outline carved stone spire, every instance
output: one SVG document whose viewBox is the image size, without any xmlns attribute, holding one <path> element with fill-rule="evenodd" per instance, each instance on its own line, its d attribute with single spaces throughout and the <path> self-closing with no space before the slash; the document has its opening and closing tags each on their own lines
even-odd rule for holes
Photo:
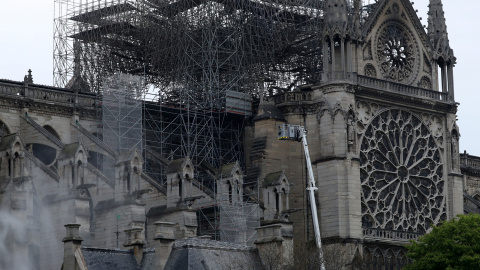
<svg viewBox="0 0 480 270">
<path fill-rule="evenodd" d="M 325 7 L 325 18 L 324 16 L 326 27 L 325 26 L 326 33 L 324 34 L 330 35 L 340 34 L 342 37 L 346 35 L 348 30 L 348 12 L 347 8 L 348 8 L 346 0 L 326 0 Z"/>
<path fill-rule="evenodd" d="M 445 61 L 452 60 L 454 59 L 453 52 L 450 48 L 449 43 L 446 21 L 444 14 L 442 0 L 430 0 L 428 16 L 428 33 L 430 40 L 434 47 L 435 52 L 434 53 L 435 58 L 443 57 Z"/>
</svg>

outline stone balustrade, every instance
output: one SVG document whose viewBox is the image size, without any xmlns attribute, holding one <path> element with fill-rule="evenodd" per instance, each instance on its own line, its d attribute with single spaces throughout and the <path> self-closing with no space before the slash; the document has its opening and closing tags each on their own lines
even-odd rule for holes
<svg viewBox="0 0 480 270">
<path fill-rule="evenodd" d="M 480 157 L 474 156 L 464 153 L 465 154 L 460 154 L 461 166 L 464 167 L 468 167 L 473 168 L 480 169 Z"/>
<path fill-rule="evenodd" d="M 336 71 L 334 72 L 323 72 L 321 75 L 321 82 L 339 82 L 344 81 L 355 84 L 357 83 L 357 74 L 352 72 Z"/>
<path fill-rule="evenodd" d="M 311 91 L 297 91 L 293 92 L 287 92 L 280 94 L 274 96 L 273 99 L 276 105 L 277 104 L 292 102 L 296 102 L 311 101 L 313 100 L 313 92 Z"/>
<path fill-rule="evenodd" d="M 421 97 L 434 100 L 448 102 L 449 98 L 448 93 L 430 90 L 401 84 L 369 77 L 357 75 L 357 79 L 358 85 L 362 87 L 366 87 L 375 89 L 389 92 L 393 92 L 407 95 Z"/>
<path fill-rule="evenodd" d="M 430 100 L 445 102 L 449 102 L 451 101 L 448 93 L 441 92 L 397 83 L 359 75 L 355 73 L 341 72 L 330 72 L 326 73 L 322 73 L 322 83 L 324 84 L 329 83 L 346 83 L 359 86 L 359 87 L 400 94 L 418 97 Z M 299 91 L 287 92 L 275 95 L 273 97 L 275 104 L 279 104 L 296 102 L 313 101 L 313 91 L 297 90 Z"/>
<path fill-rule="evenodd" d="M 21 83 L 22 82 L 17 82 L 5 80 L 0 80 L 0 95 L 15 98 L 25 98 L 44 103 L 51 104 L 60 104 L 68 106 L 76 104 L 85 107 L 93 107 L 95 104 L 96 95 L 91 93 L 76 93 L 66 89 Z"/>
<path fill-rule="evenodd" d="M 365 238 L 383 239 L 381 240 L 387 239 L 399 241 L 403 241 L 408 242 L 408 241 L 416 239 L 422 235 L 421 233 L 412 232 L 400 231 L 383 229 L 375 228 L 368 228 L 362 227 L 363 234 Z"/>
</svg>

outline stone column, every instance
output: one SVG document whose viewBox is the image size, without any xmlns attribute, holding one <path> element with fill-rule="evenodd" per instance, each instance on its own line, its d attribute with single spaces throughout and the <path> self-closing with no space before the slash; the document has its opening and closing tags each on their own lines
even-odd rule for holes
<svg viewBox="0 0 480 270">
<path fill-rule="evenodd" d="M 447 75 L 447 68 L 445 63 L 442 63 L 441 66 L 441 73 L 442 91 L 444 93 L 448 93 L 448 89 L 447 80 L 448 82 Z"/>
<path fill-rule="evenodd" d="M 323 42 L 323 70 L 325 73 L 329 71 L 329 57 L 328 44 L 329 44 L 325 39 Z"/>
<path fill-rule="evenodd" d="M 156 269 L 163 270 L 169 257 L 172 250 L 173 245 L 175 241 L 175 223 L 169 222 L 159 222 L 154 222 L 155 228 L 155 234 L 154 238 L 157 242 L 155 252 L 155 265 Z"/>
<path fill-rule="evenodd" d="M 341 67 L 343 72 L 344 79 L 346 77 L 346 73 L 345 56 L 345 40 L 343 37 L 341 40 L 341 59 L 342 63 Z"/>
<path fill-rule="evenodd" d="M 347 41 L 347 72 L 353 72 L 353 64 L 352 43 L 351 41 Z"/>
<path fill-rule="evenodd" d="M 335 48 L 335 44 L 334 39 L 335 38 L 331 37 L 331 50 L 330 48 L 331 54 L 332 64 L 331 68 L 332 72 L 332 78 L 334 78 L 334 74 L 336 70 L 336 65 Z"/>
<path fill-rule="evenodd" d="M 66 234 L 65 238 L 61 241 L 64 242 L 64 252 L 63 265 L 62 270 L 75 270 L 79 269 L 76 264 L 83 263 L 83 258 L 81 254 L 81 243 L 83 240 L 79 234 L 79 230 L 80 224 L 66 224 L 65 226 L 66 230 Z"/>
<path fill-rule="evenodd" d="M 135 259 L 136 257 L 137 264 L 141 265 L 140 264 L 143 258 L 143 247 L 146 243 L 144 239 L 144 231 L 142 227 L 133 227 L 133 228 L 125 230 L 126 236 L 126 240 L 124 244 L 124 247 L 129 247 L 133 248 Z"/>
<path fill-rule="evenodd" d="M 453 68 L 453 64 L 449 64 L 447 65 L 448 81 L 448 89 L 449 97 L 451 101 L 454 101 L 454 81 Z"/>
</svg>

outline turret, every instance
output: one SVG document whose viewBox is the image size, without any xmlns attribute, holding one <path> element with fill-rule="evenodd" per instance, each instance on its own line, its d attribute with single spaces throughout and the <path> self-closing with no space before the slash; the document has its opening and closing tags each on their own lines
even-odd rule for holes
<svg viewBox="0 0 480 270">
<path fill-rule="evenodd" d="M 334 26 L 338 27 L 343 30 L 345 29 L 348 21 L 347 4 L 346 0 L 327 0 L 325 4 L 325 17 L 324 17 L 326 25 L 330 26 Z"/>
<path fill-rule="evenodd" d="M 443 9 L 443 5 L 441 0 L 430 0 L 428 16 L 428 34 L 433 47 L 433 57 L 440 68 L 441 74 L 441 88 L 443 92 L 448 92 L 451 100 L 454 101 L 454 93 L 453 70 L 456 60 L 453 51 L 450 47 L 449 42 L 446 21 Z"/>
<path fill-rule="evenodd" d="M 324 58 L 323 62 L 324 70 L 324 76 L 321 80 L 335 80 L 347 78 L 347 72 L 353 72 L 353 55 L 352 36 L 355 36 L 354 25 L 348 13 L 348 5 L 346 0 L 327 0 L 325 4 L 324 26 L 322 35 L 323 37 L 323 52 Z"/>
<path fill-rule="evenodd" d="M 448 35 L 445 16 L 444 17 L 443 5 L 441 0 L 430 0 L 428 16 L 428 34 L 432 43 L 436 49 L 437 57 L 444 56 L 448 55 L 449 44 Z M 447 51 L 444 50 L 447 49 Z"/>
</svg>

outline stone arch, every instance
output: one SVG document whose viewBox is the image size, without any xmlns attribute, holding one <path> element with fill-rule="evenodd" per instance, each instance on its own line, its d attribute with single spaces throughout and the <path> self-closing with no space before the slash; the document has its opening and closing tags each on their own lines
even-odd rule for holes
<svg viewBox="0 0 480 270">
<path fill-rule="evenodd" d="M 33 155 L 38 159 L 48 166 L 52 166 L 56 162 L 56 158 L 58 154 L 58 150 L 51 146 L 41 143 L 31 143 L 31 147 Z M 62 140 L 61 139 L 59 135 L 55 130 L 54 128 L 49 125 L 44 125 L 43 128 L 53 136 L 60 140 Z"/>
<path fill-rule="evenodd" d="M 18 141 L 16 142 L 15 143 L 13 147 L 14 156 L 19 155 L 20 152 L 23 151 L 23 148 L 20 142 Z"/>
<path fill-rule="evenodd" d="M 385 258 L 384 256 L 385 262 L 385 268 L 383 269 L 389 270 L 393 270 L 395 266 L 396 262 L 396 256 L 392 250 L 391 249 L 387 249 L 385 252 Z"/>
<path fill-rule="evenodd" d="M 45 125 L 42 127 L 52 135 L 58 139 L 61 140 L 60 136 L 52 126 L 48 125 Z"/>
<path fill-rule="evenodd" d="M 335 104 L 335 106 L 331 109 L 332 113 L 332 121 L 335 121 L 337 119 L 337 115 L 339 115 L 343 116 L 343 120 L 345 121 L 346 114 L 345 110 L 344 110 L 341 102 L 340 101 Z"/>
<path fill-rule="evenodd" d="M 280 203 L 280 197 L 281 195 L 279 190 L 276 189 L 278 188 L 274 188 L 275 203 L 275 207 L 277 215 L 279 214 L 281 206 Z"/>
<path fill-rule="evenodd" d="M 78 183 L 76 184 L 83 185 L 85 180 L 84 177 L 85 176 L 83 168 L 84 166 L 82 159 L 78 159 L 76 163 L 76 170 L 75 170 L 77 175 Z"/>
<path fill-rule="evenodd" d="M 363 269 L 368 270 L 373 270 L 373 257 L 371 252 L 369 248 L 365 247 L 363 253 Z"/>
<path fill-rule="evenodd" d="M 6 123 L 0 119 L 0 138 L 11 133 L 10 129 Z"/>
<path fill-rule="evenodd" d="M 409 262 L 407 257 L 406 256 L 406 252 L 403 250 L 399 250 L 396 255 L 396 269 L 403 269 L 408 263 Z"/>
<path fill-rule="evenodd" d="M 378 269 L 384 269 L 385 261 L 383 252 L 378 248 L 373 252 L 372 253 L 373 269 L 377 270 Z"/>
<path fill-rule="evenodd" d="M 33 155 L 38 159 L 48 166 L 53 165 L 55 162 L 57 154 L 57 150 L 54 148 L 50 146 L 42 144 L 36 143 L 32 143 L 34 144 L 31 144 Z"/>
</svg>

